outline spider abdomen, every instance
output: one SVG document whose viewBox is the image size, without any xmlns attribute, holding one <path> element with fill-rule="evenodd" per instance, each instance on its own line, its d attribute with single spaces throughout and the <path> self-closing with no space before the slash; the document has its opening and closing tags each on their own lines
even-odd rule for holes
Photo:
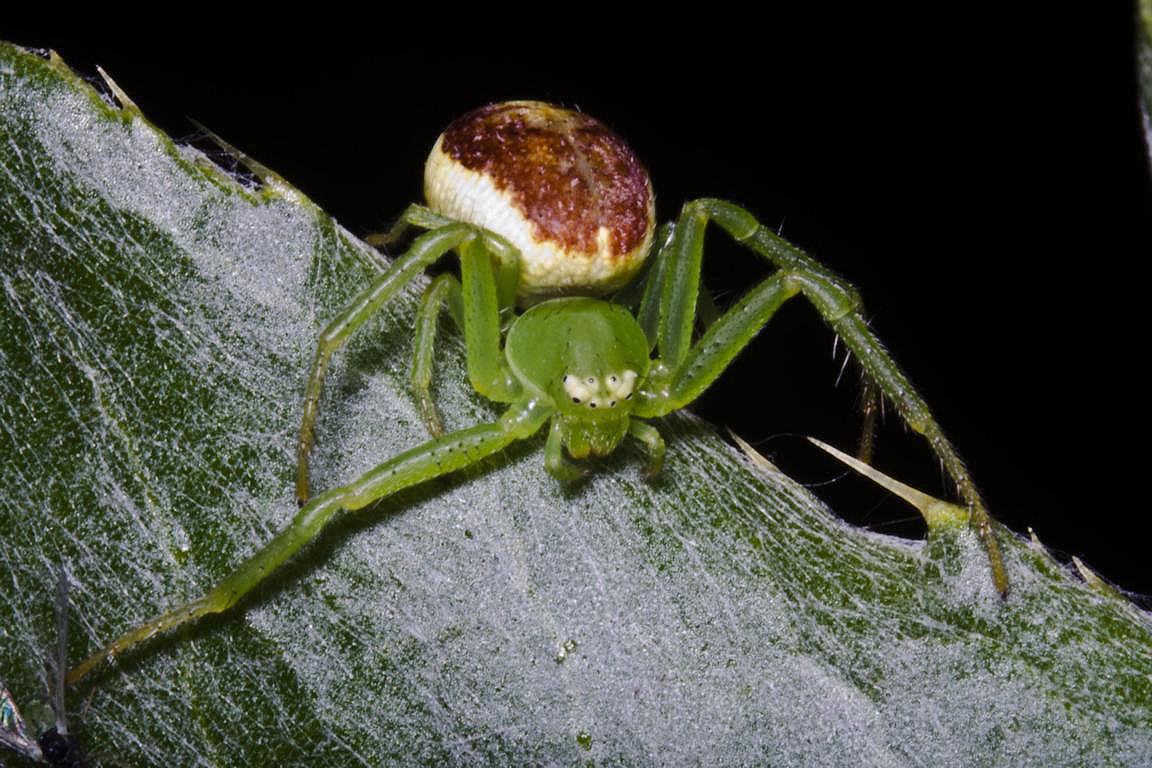
<svg viewBox="0 0 1152 768">
<path fill-rule="evenodd" d="M 546 298 L 568 295 L 600 296 L 622 287 L 638 270 L 651 244 L 655 221 L 654 200 L 649 176 L 627 144 L 599 121 L 581 113 L 531 101 L 497 103 L 474 111 L 453 122 L 438 139 L 425 166 L 425 193 L 430 207 L 446 216 L 483 227 L 507 238 L 521 253 L 519 301 L 527 306 Z"/>
</svg>

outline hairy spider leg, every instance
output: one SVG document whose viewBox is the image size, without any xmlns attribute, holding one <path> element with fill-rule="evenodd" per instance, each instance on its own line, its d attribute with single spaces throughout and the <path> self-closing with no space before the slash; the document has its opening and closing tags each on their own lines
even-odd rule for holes
<svg viewBox="0 0 1152 768">
<path fill-rule="evenodd" d="M 502 265 L 495 282 L 502 286 L 516 279 L 515 267 L 503 266 L 517 263 L 514 249 L 487 233 L 482 233 L 471 225 L 443 220 L 443 224 L 417 238 L 406 253 L 398 258 L 367 288 L 352 300 L 345 308 L 321 333 L 307 385 L 302 421 L 297 446 L 296 496 L 302 506 L 309 498 L 309 455 L 313 441 L 323 378 L 332 355 L 350 336 L 403 287 L 431 264 L 453 249 L 476 237 L 483 239 L 488 251 L 494 252 Z M 416 352 L 418 359 L 424 351 L 418 346 Z M 502 402 L 511 402 L 508 398 L 494 398 Z"/>
<path fill-rule="evenodd" d="M 309 483 L 308 460 L 313 439 L 323 378 L 332 355 L 347 339 L 386 302 L 425 268 L 449 251 L 474 235 L 474 230 L 464 225 L 445 227 L 424 234 L 414 242 L 408 252 L 394 261 L 371 285 L 354 298 L 320 334 L 316 353 L 308 380 L 301 426 L 297 446 L 297 467 L 296 490 L 297 500 L 302 506 L 309 498 Z"/>
<path fill-rule="evenodd" d="M 859 400 L 859 405 L 861 417 L 861 429 L 856 454 L 856 458 L 870 465 L 874 450 L 877 419 L 882 405 L 875 384 L 871 378 L 864 375 Z"/>
<path fill-rule="evenodd" d="M 882 395 L 894 403 L 905 423 L 925 437 L 957 487 L 988 556 L 994 584 L 1002 596 L 1007 594 L 1008 585 L 1000 550 L 985 505 L 961 458 L 933 417 L 927 405 L 866 323 L 856 288 L 759 223 L 751 213 L 734 204 L 716 199 L 700 199 L 684 205 L 671 242 L 658 256 L 669 263 L 653 273 L 660 276 L 649 283 L 645 303 L 659 290 L 660 308 L 656 332 L 661 363 L 636 414 L 642 417 L 659 416 L 685 406 L 706 390 L 784 302 L 796 294 L 803 294 L 860 362 L 867 376 L 875 383 Z M 713 221 L 738 241 L 779 268 L 722 316 L 692 345 L 692 332 L 706 224 Z"/>
<path fill-rule="evenodd" d="M 527 438 L 536 432 L 551 415 L 551 410 L 532 402 L 520 406 L 513 406 L 497 421 L 468 428 L 432 440 L 392 458 L 343 487 L 316 496 L 297 513 L 291 523 L 205 595 L 150 620 L 127 632 L 73 668 L 66 679 L 74 685 L 105 659 L 121 654 L 151 637 L 202 616 L 227 610 L 317 536 L 338 512 L 360 509 L 401 490 L 472 465 L 484 458 L 500 451 L 514 441 Z"/>
<path fill-rule="evenodd" d="M 500 351 L 500 334 L 514 319 L 520 268 L 520 252 L 502 237 L 486 230 L 475 229 L 489 254 L 494 266 L 495 310 L 489 305 L 487 299 L 476 295 L 477 290 L 489 291 L 487 287 L 469 284 L 470 277 L 478 274 L 474 264 L 469 268 L 461 261 L 462 278 L 469 287 L 467 299 L 461 282 L 450 275 L 442 275 L 433 279 L 421 298 L 417 318 L 413 365 L 410 382 L 417 400 L 422 419 L 432 437 L 443 434 L 444 429 L 431 393 L 434 353 L 441 309 L 447 304 L 456 326 L 462 329 L 471 321 L 476 348 L 468 341 L 468 369 L 471 382 L 478 391 L 499 402 L 511 402 L 505 383 L 512 374 L 503 368 L 503 356 Z M 415 203 L 405 210 L 388 238 L 395 239 L 409 226 L 441 228 L 460 224 Z M 491 317 L 496 317 L 494 336 Z"/>
<path fill-rule="evenodd" d="M 522 389 L 500 352 L 500 319 L 496 285 L 499 268 L 485 237 L 472 226 L 455 224 L 432 231 L 425 236 L 445 236 L 461 253 L 464 326 L 470 378 L 475 389 L 497 402 L 514 403 L 499 420 L 440 436 L 392 458 L 347 485 L 319 495 L 305 504 L 290 524 L 205 595 L 131 629 L 73 668 L 68 675 L 68 683 L 75 684 L 105 659 L 117 655 L 158 634 L 205 615 L 222 612 L 232 606 L 321 532 L 338 511 L 358 510 L 403 489 L 464 468 L 506 448 L 512 442 L 533 436 L 552 415 L 555 409 L 535 398 L 521 397 Z M 352 307 L 368 313 L 367 291 L 355 300 Z M 364 322 L 362 314 L 356 318 L 356 326 Z"/>
<path fill-rule="evenodd" d="M 431 385 L 437 332 L 441 307 L 447 304 L 453 318 L 460 328 L 463 324 L 460 283 L 451 275 L 444 274 L 433 278 L 421 297 L 417 313 L 413 361 L 410 380 L 410 385 L 416 397 L 422 420 L 432 436 L 444 435 L 444 427 L 431 394 Z"/>
<path fill-rule="evenodd" d="M 461 284 L 467 369 L 471 384 L 477 392 L 496 402 L 514 402 L 521 394 L 521 386 L 502 354 L 500 341 L 502 332 L 501 306 L 510 306 L 514 300 L 512 293 L 501 296 L 501 285 L 507 290 L 507 276 L 510 272 L 505 261 L 492 254 L 486 231 L 480 231 L 481 237 L 459 248 L 461 267 Z"/>
<path fill-rule="evenodd" d="M 666 449 L 665 443 L 658 429 L 651 425 L 633 418 L 629 424 L 628 431 L 629 435 L 645 444 L 649 454 L 649 461 L 645 472 L 649 478 L 655 477 L 663 468 Z"/>
<path fill-rule="evenodd" d="M 520 252 L 508 240 L 492 231 L 472 226 L 474 230 L 484 242 L 486 247 L 493 256 L 496 269 L 495 277 L 501 322 L 505 326 L 512 318 L 514 313 L 520 276 Z M 431 230 L 452 226 L 459 226 L 463 223 L 445 216 L 419 204 L 411 204 L 401 215 L 392 231 L 385 238 L 376 238 L 379 242 L 391 243 L 412 227 Z M 452 309 L 454 313 L 463 311 L 458 306 Z"/>
<path fill-rule="evenodd" d="M 644 292 L 640 299 L 636 317 L 648 340 L 650 352 L 656 348 L 658 340 L 663 288 L 669 260 L 667 253 L 676 241 L 675 234 L 675 226 L 673 222 L 666 222 L 657 231 L 653 247 L 654 253 L 649 256 L 649 264 L 644 281 Z"/>
<path fill-rule="evenodd" d="M 588 470 L 582 466 L 568 460 L 564 454 L 563 434 L 559 420 L 554 419 L 551 424 L 545 446 L 545 464 L 547 471 L 563 485 L 571 485 L 576 483 L 588 474 Z"/>
</svg>

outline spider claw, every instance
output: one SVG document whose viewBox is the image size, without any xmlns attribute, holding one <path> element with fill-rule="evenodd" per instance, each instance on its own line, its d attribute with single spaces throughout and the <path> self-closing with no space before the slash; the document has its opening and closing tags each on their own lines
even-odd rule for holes
<svg viewBox="0 0 1152 768">
<path fill-rule="evenodd" d="M 566 482 L 569 486 L 575 487 L 583 483 L 593 472 L 582 464 L 568 463 L 565 468 Z"/>
<path fill-rule="evenodd" d="M 563 459 L 558 462 L 546 462 L 546 467 L 549 472 L 559 483 L 564 491 L 569 491 L 580 485 L 590 473 L 590 471 L 572 462 Z"/>
</svg>

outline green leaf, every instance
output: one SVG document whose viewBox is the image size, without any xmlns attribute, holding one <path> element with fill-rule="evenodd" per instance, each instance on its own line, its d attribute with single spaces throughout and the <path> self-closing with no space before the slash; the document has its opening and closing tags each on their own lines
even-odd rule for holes
<svg viewBox="0 0 1152 768">
<path fill-rule="evenodd" d="M 1013 593 L 1005 603 L 994 594 L 982 550 L 967 531 L 946 526 L 928 542 L 903 541 L 849 528 L 791 480 L 736 453 L 700 422 L 684 414 L 659 425 L 670 442 L 665 472 L 654 485 L 643 481 L 644 457 L 631 450 L 603 463 L 586 487 L 565 495 L 543 469 L 540 438 L 451 478 L 425 485 L 343 520 L 236 609 L 160 638 L 118 660 L 69 693 L 73 725 L 91 755 L 108 765 L 660 764 L 795 765 L 1135 765 L 1152 762 L 1152 635 L 1149 618 L 1115 595 L 1100 594 L 1074 579 L 1039 547 L 1002 532 Z M 77 660 L 135 623 L 205 591 L 293 517 L 294 444 L 306 371 L 318 330 L 381 266 L 380 257 L 286 185 L 246 186 L 157 131 L 135 109 L 116 109 L 59 61 L 0 46 L 0 353 L 0 676 L 21 703 L 39 697 L 41 659 L 54 641 L 53 567 L 63 563 L 72 578 L 70 659 Z M 425 436 L 407 380 L 416 285 L 338 356 L 327 382 L 312 476 L 317 490 L 341 484 Z M 449 429 L 492 418 L 499 411 L 467 389 L 459 340 L 449 335 L 437 365 L 437 396 Z"/>
</svg>

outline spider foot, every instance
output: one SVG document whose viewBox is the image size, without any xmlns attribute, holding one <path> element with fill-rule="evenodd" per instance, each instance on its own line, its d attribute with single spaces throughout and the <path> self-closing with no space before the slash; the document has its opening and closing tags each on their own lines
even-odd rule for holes
<svg viewBox="0 0 1152 768">
<path fill-rule="evenodd" d="M 662 451 L 659 456 L 653 455 L 649 460 L 644 470 L 643 476 L 646 481 L 650 483 L 655 482 L 659 479 L 665 462 Z"/>
<path fill-rule="evenodd" d="M 441 437 L 445 434 L 445 430 L 437 409 L 430 396 L 426 392 L 418 395 L 418 405 L 421 419 L 431 437 L 436 438 Z"/>
<path fill-rule="evenodd" d="M 550 474 L 560 483 L 564 490 L 571 490 L 580 484 L 589 474 L 588 470 L 574 463 L 562 458 L 555 459 L 550 456 L 546 462 L 546 467 Z"/>
</svg>

